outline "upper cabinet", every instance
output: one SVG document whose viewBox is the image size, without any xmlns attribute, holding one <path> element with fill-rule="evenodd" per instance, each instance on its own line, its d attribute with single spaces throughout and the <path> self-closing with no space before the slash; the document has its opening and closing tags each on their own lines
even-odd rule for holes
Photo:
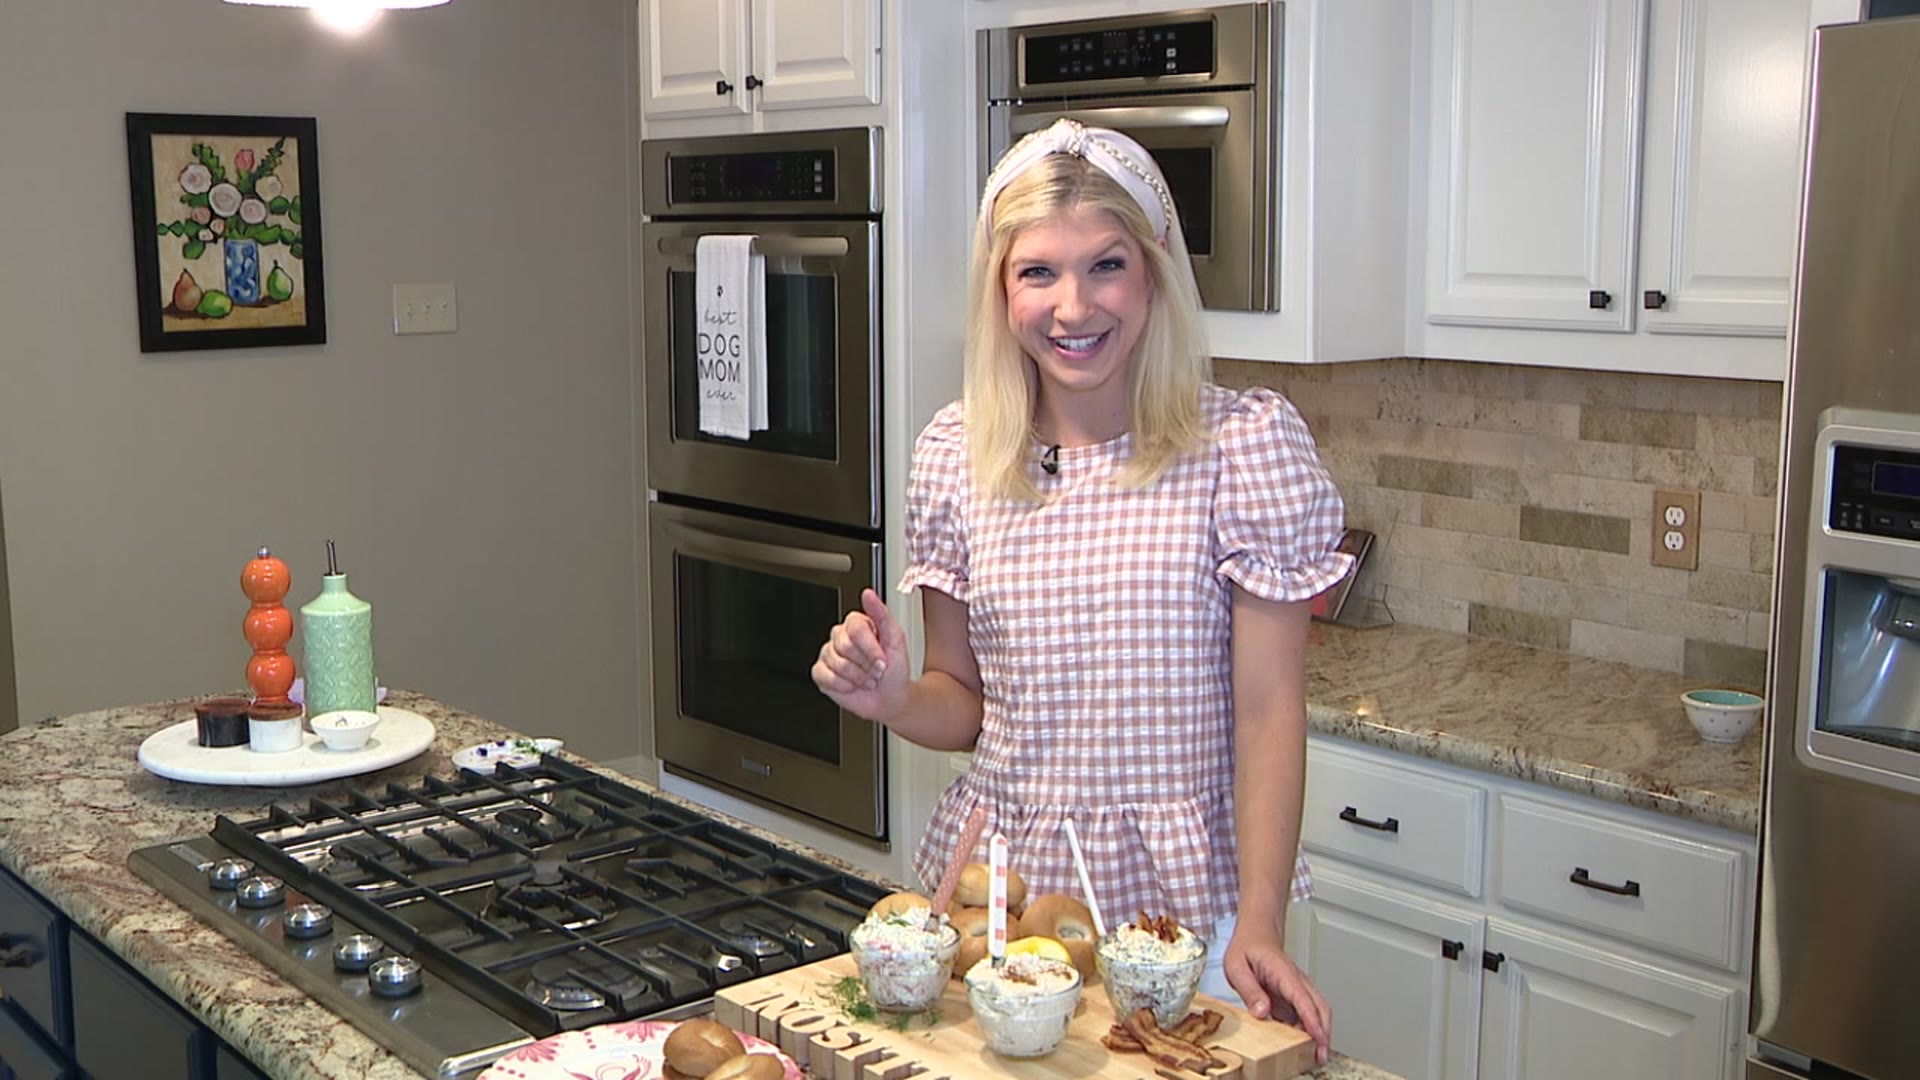
<svg viewBox="0 0 1920 1080">
<path fill-rule="evenodd" d="M 880 80 L 878 45 L 881 26 L 880 0 L 640 0 L 642 54 L 641 109 L 647 120 L 745 116 L 757 111 L 879 104 Z"/>
<path fill-rule="evenodd" d="M 1425 317 L 1432 324 L 1594 331 L 1783 336 L 1788 323 L 1801 165 L 1802 106 L 1811 16 L 1807 0 L 1436 0 L 1431 35 Z"/>
</svg>

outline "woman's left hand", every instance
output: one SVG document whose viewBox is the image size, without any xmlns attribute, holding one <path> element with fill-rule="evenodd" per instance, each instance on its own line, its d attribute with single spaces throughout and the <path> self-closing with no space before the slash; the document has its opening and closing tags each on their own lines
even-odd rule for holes
<svg viewBox="0 0 1920 1080">
<path fill-rule="evenodd" d="M 1284 950 L 1278 933 L 1249 925 L 1249 920 L 1242 920 L 1235 930 L 1223 959 L 1224 975 L 1256 1019 L 1274 1018 L 1297 1023 L 1316 1042 L 1316 1061 L 1324 1065 L 1330 1053 L 1330 1009 L 1323 998 Z"/>
</svg>

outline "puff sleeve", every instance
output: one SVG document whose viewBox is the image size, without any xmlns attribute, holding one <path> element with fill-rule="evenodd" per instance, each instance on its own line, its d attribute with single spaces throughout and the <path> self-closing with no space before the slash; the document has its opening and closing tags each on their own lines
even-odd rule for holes
<svg viewBox="0 0 1920 1080">
<path fill-rule="evenodd" d="M 1350 568 L 1352 557 L 1335 550 L 1344 528 L 1344 504 L 1329 475 L 1319 461 L 1310 432 L 1293 405 L 1272 390 L 1256 389 L 1241 393 L 1222 419 L 1217 443 L 1222 465 L 1214 502 L 1216 574 L 1267 600 L 1294 601 L 1309 599 L 1336 583 Z"/>
<path fill-rule="evenodd" d="M 916 439 L 908 485 L 905 533 L 908 564 L 897 589 L 905 594 L 923 586 L 936 589 L 965 604 L 969 598 L 968 541 L 964 511 L 970 476 L 966 453 L 961 406 L 957 401 L 942 408 Z"/>
</svg>

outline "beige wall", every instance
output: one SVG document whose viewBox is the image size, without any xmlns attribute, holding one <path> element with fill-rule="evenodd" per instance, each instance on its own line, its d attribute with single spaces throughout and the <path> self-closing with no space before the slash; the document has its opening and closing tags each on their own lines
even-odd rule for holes
<svg viewBox="0 0 1920 1080">
<path fill-rule="evenodd" d="M 1758 691 L 1763 683 L 1769 616 L 1781 402 L 1780 384 L 1406 359 L 1309 367 L 1220 361 L 1215 376 L 1229 386 L 1275 386 L 1298 405 L 1347 501 L 1349 523 L 1380 538 L 1359 587 L 1397 620 L 1631 663 Z M 1700 566 L 1693 572 L 1650 564 L 1652 500 L 1656 487 L 1702 492 Z"/>
<path fill-rule="evenodd" d="M 0 463 L 22 719 L 238 686 L 247 656 L 237 575 L 256 546 L 269 544 L 293 566 L 295 604 L 317 593 L 324 539 L 336 539 L 354 590 L 374 604 L 381 681 L 427 692 L 524 730 L 561 735 L 596 757 L 632 756 L 642 746 L 629 296 L 632 5 L 630 0 L 463 0 L 444 8 L 390 15 L 356 40 L 322 31 L 302 12 L 200 0 L 5 0 L 0 9 L 0 385 Z M 312 115 L 318 122 L 330 343 L 324 346 L 141 355 L 134 312 L 123 113 L 128 111 Z M 394 337 L 390 324 L 393 283 L 454 281 L 460 329 L 453 335 Z"/>
</svg>

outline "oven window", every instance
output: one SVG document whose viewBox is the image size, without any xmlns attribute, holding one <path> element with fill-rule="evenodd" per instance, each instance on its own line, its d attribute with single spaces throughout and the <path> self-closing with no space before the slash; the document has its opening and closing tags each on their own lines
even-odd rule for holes
<svg viewBox="0 0 1920 1080">
<path fill-rule="evenodd" d="M 1212 147 L 1149 147 L 1150 152 L 1160 167 L 1175 201 L 1176 210 L 1190 253 L 1195 256 L 1209 256 L 1213 250 L 1213 228 L 1214 156 Z"/>
<path fill-rule="evenodd" d="M 770 260 L 766 274 L 768 431 L 754 432 L 744 445 L 759 451 L 832 461 L 837 458 L 835 413 L 838 345 L 836 331 L 838 299 L 835 279 L 832 275 L 777 271 Z M 740 440 L 708 435 L 699 430 L 696 341 L 686 329 L 695 325 L 695 273 L 687 271 L 671 271 L 673 428 L 674 438 L 739 446 Z"/>
<path fill-rule="evenodd" d="M 809 671 L 829 631 L 839 619 L 842 603 L 839 589 L 680 554 L 675 554 L 675 593 L 680 710 L 682 714 L 835 766 L 841 760 L 839 708 L 813 685 Z"/>
</svg>

